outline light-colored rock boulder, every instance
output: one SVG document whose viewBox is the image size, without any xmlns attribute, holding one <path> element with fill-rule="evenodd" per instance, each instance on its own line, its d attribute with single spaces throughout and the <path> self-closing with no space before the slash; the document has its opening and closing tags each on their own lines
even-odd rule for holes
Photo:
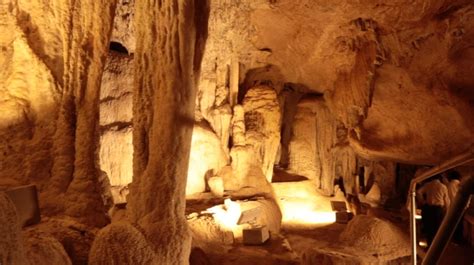
<svg viewBox="0 0 474 265">
<path fill-rule="evenodd" d="M 365 196 L 365 198 L 371 205 L 376 206 L 381 204 L 381 199 L 382 197 L 381 190 L 378 184 L 375 182 Z"/>
<path fill-rule="evenodd" d="M 218 197 L 223 197 L 224 193 L 224 185 L 223 178 L 221 177 L 216 176 L 208 179 L 208 185 L 212 194 L 213 194 Z"/>
<path fill-rule="evenodd" d="M 63 246 L 57 239 L 48 235 L 39 233 L 31 233 L 31 232 L 24 236 L 25 240 L 25 244 L 26 256 L 30 264 L 41 265 L 59 265 L 61 264 L 68 265 L 72 264 L 70 259 Z"/>
</svg>

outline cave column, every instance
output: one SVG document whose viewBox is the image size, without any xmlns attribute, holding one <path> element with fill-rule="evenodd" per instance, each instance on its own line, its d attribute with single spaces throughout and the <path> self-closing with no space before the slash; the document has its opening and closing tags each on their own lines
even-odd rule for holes
<svg viewBox="0 0 474 265">
<path fill-rule="evenodd" d="M 98 113 L 100 83 L 107 53 L 116 4 L 116 0 L 84 0 L 82 1 L 65 1 L 56 3 L 62 11 L 60 18 L 61 22 L 59 27 L 63 41 L 63 62 L 64 75 L 59 82 L 63 88 L 53 150 L 55 160 L 52 169 L 52 178 L 50 183 L 51 195 L 46 199 L 49 209 L 65 213 L 83 223 L 94 226 L 103 226 L 107 224 L 108 220 L 102 197 L 102 192 L 99 181 L 98 158 L 97 154 L 99 134 L 98 128 L 99 112 Z"/>
<path fill-rule="evenodd" d="M 136 30 L 137 44 L 135 56 L 135 73 L 133 121 L 134 133 L 134 175 L 130 190 L 127 209 L 130 220 L 138 225 L 149 240 L 159 260 L 158 264 L 187 264 L 190 251 L 191 239 L 185 218 L 185 188 L 193 125 L 194 121 L 195 90 L 206 36 L 209 7 L 206 1 L 182 0 L 164 0 L 162 1 L 137 1 L 136 6 Z"/>
</svg>

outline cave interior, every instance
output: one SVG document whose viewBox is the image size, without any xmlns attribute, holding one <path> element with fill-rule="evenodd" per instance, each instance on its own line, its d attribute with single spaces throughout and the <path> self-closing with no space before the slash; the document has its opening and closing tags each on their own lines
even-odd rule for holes
<svg viewBox="0 0 474 265">
<path fill-rule="evenodd" d="M 432 253 L 437 264 L 474 264 L 474 203 L 469 206 L 469 196 L 474 193 L 474 2 L 470 0 L 331 0 L 171 0 L 149 1 L 121 0 L 0 0 L 0 195 L 0 265 L 133 265 L 137 264 L 248 265 L 415 264 L 429 264 Z M 445 232 L 449 234 L 441 251 L 435 249 Z"/>
</svg>

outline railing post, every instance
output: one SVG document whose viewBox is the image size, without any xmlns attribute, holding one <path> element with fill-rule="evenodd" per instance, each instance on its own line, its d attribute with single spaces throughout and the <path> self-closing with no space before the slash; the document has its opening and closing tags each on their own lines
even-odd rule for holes
<svg viewBox="0 0 474 265">
<path fill-rule="evenodd" d="M 412 265 L 416 265 L 417 263 L 417 242 L 416 221 L 416 190 L 412 190 L 411 193 L 411 201 L 410 210 L 411 208 L 410 214 L 411 212 L 410 221 L 410 225 L 412 249 Z"/>
</svg>

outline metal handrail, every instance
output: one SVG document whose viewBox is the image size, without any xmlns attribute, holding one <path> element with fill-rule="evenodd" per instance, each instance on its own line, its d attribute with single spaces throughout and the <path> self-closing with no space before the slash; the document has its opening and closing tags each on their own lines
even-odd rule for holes
<svg viewBox="0 0 474 265">
<path fill-rule="evenodd" d="M 474 192 L 474 177 L 472 174 L 471 176 L 464 178 L 460 184 L 459 189 L 445 216 L 441 225 L 425 257 L 422 263 L 424 265 L 428 265 L 437 264 L 438 261 L 443 254 L 454 232 L 462 219 L 471 196 Z"/>
<path fill-rule="evenodd" d="M 417 264 L 417 247 L 416 224 L 416 184 L 438 174 L 448 170 L 462 165 L 470 162 L 474 160 L 474 145 L 472 145 L 467 151 L 448 160 L 424 172 L 419 176 L 411 180 L 409 191 L 410 200 L 406 202 L 410 204 L 410 230 L 411 236 L 412 258 L 412 264 L 415 265 Z"/>
</svg>

